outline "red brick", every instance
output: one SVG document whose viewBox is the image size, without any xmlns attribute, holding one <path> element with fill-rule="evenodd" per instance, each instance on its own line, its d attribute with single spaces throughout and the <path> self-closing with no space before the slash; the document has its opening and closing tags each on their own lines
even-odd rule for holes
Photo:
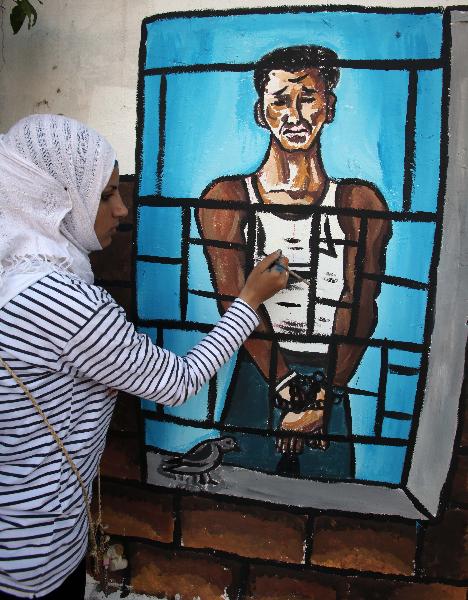
<svg viewBox="0 0 468 600">
<path fill-rule="evenodd" d="M 112 431 L 121 432 L 138 433 L 139 400 L 135 397 L 124 392 L 119 392 L 110 427 Z"/>
<path fill-rule="evenodd" d="M 460 441 L 460 446 L 468 447 L 468 385 L 465 384 L 462 392 L 462 396 L 461 401 L 464 405 L 464 413 L 462 413 L 462 433 Z"/>
<path fill-rule="evenodd" d="M 170 495 L 122 484 L 103 481 L 101 485 L 102 489 L 102 500 L 103 522 L 109 534 L 115 535 L 139 537 L 151 540 L 170 543 L 173 539 L 174 522 L 172 497 Z"/>
<path fill-rule="evenodd" d="M 340 517 L 336 518 L 321 516 L 316 518 L 314 525 L 312 557 L 311 564 L 333 567 L 340 569 L 352 569 L 385 573 L 411 575 L 414 567 L 413 563 L 415 552 L 416 536 L 415 527 L 407 524 Z"/>
<path fill-rule="evenodd" d="M 133 223 L 133 198 L 134 194 L 135 182 L 131 181 L 125 182 L 121 181 L 119 187 L 119 191 L 122 198 L 128 210 L 128 214 L 126 218 L 121 221 L 124 223 Z"/>
<path fill-rule="evenodd" d="M 421 563 L 423 571 L 426 575 L 436 578 L 468 579 L 468 510 L 451 510 L 444 515 L 440 523 L 428 526 L 425 535 Z"/>
<path fill-rule="evenodd" d="M 348 598 L 350 600 L 466 600 L 466 588 L 457 587 L 448 585 L 436 584 L 406 583 L 401 583 L 389 581 L 372 579 L 354 581 L 350 579 L 350 592 Z"/>
<path fill-rule="evenodd" d="M 466 412 L 465 413 L 464 423 L 462 429 L 462 434 L 460 440 L 460 447 L 467 448 L 468 448 L 468 418 Z"/>
<path fill-rule="evenodd" d="M 91 253 L 90 258 L 94 274 L 97 279 L 108 280 L 131 281 L 131 251 L 134 231 L 117 231 L 113 237 L 112 242 L 106 249 Z"/>
<path fill-rule="evenodd" d="M 453 586 L 440 584 L 408 584 L 408 585 L 397 588 L 389 600 L 466 600 L 468 588 L 465 587 L 461 588 Z"/>
<path fill-rule="evenodd" d="M 109 293 L 118 305 L 122 307 L 125 310 L 127 318 L 131 320 L 132 316 L 133 306 L 133 291 L 129 288 L 116 286 L 102 285 Z"/>
<path fill-rule="evenodd" d="M 188 547 L 211 548 L 233 553 L 243 556 L 275 560 L 291 563 L 300 563 L 304 561 L 304 542 L 306 534 L 306 516 L 291 514 L 286 511 L 254 506 L 247 506 L 215 501 L 210 499 L 188 497 L 183 499 L 181 515 L 183 544 Z"/>
<path fill-rule="evenodd" d="M 455 472 L 451 492 L 451 500 L 454 502 L 468 503 L 468 456 L 460 455 L 456 457 Z"/>
<path fill-rule="evenodd" d="M 301 571 L 301 573 L 290 568 L 272 567 L 256 567 L 251 567 L 248 590 L 245 600 L 344 600 L 347 596 L 347 585 L 346 578 Z"/>
<path fill-rule="evenodd" d="M 369 579 L 349 578 L 349 595 L 347 600 L 389 600 L 397 584 L 389 580 Z"/>
<path fill-rule="evenodd" d="M 106 446 L 101 463 L 101 474 L 105 476 L 131 480 L 141 480 L 140 457 L 140 450 L 138 440 L 134 437 L 124 436 L 111 432 L 107 439 Z"/>
<path fill-rule="evenodd" d="M 239 568 L 235 563 L 189 552 L 164 550 L 139 543 L 130 543 L 131 584 L 134 592 L 172 599 L 178 594 L 182 600 L 191 600 L 198 597 L 203 600 L 226 600 L 226 596 L 233 599 L 238 597 Z"/>
</svg>

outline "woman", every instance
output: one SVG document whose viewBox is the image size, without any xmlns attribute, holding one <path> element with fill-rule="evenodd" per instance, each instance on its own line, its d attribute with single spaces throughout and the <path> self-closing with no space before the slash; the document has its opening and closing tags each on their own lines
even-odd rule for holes
<svg viewBox="0 0 468 600">
<path fill-rule="evenodd" d="M 153 345 L 147 336 L 138 333 L 108 293 L 94 285 L 88 254 L 109 245 L 120 219 L 128 214 L 118 191 L 119 177 L 115 154 L 108 142 L 94 131 L 73 120 L 53 115 L 34 115 L 17 122 L 0 140 L 0 359 L 0 433 L 0 598 L 22 597 L 83 598 L 85 572 L 84 559 L 88 526 L 85 500 L 78 479 L 31 400 L 6 368 L 10 368 L 35 399 L 67 450 L 86 489 L 90 489 L 101 456 L 118 389 L 170 406 L 181 404 L 194 393 L 234 354 L 259 323 L 256 311 L 259 304 L 286 285 L 287 272 L 276 262 L 280 254 L 273 253 L 253 270 L 239 296 L 212 331 L 183 358 Z"/>
</svg>

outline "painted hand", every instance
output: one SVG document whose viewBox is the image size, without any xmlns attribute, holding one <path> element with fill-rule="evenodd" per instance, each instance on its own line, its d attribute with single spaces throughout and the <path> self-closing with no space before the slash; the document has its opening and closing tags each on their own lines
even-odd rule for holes
<svg viewBox="0 0 468 600">
<path fill-rule="evenodd" d="M 280 430 L 291 432 L 311 433 L 319 435 L 324 435 L 325 431 L 324 422 L 324 409 L 309 409 L 298 413 L 294 412 L 287 412 L 283 417 L 280 426 Z M 277 450 L 282 453 L 302 453 L 304 446 L 304 438 L 292 435 L 284 436 L 279 435 L 277 438 Z M 322 439 L 317 438 L 306 441 L 310 447 L 322 450 L 326 450 L 329 445 L 329 441 Z M 321 387 L 316 396 L 316 401 L 323 402 L 325 399 L 325 390 Z M 288 399 L 288 387 L 278 393 L 286 402 Z"/>
</svg>

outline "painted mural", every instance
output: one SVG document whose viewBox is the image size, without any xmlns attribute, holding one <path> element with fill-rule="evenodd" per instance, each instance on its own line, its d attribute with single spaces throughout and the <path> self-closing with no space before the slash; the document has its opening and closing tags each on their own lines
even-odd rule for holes
<svg viewBox="0 0 468 600">
<path fill-rule="evenodd" d="M 441 143 L 444 78 L 442 13 L 429 11 L 298 9 L 161 15 L 143 22 L 139 87 L 137 275 L 138 327 L 159 344 L 182 355 L 202 338 L 241 289 L 247 272 L 265 255 L 281 247 L 298 277 L 291 277 L 288 286 L 261 308 L 261 324 L 235 358 L 199 393 L 182 407 L 164 409 L 142 400 L 149 468 L 157 485 L 205 488 L 248 497 L 254 481 L 260 492 L 275 497 L 275 488 L 301 481 L 367 482 L 387 486 L 400 485 L 408 476 L 424 394 L 441 220 Z"/>
</svg>

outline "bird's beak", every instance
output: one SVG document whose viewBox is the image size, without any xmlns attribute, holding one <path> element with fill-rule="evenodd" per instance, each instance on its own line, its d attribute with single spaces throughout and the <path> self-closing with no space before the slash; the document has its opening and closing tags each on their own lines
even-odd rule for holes
<svg viewBox="0 0 468 600">
<path fill-rule="evenodd" d="M 237 442 L 236 440 L 234 447 L 233 446 L 233 451 L 238 452 L 242 451 L 241 450 L 241 448 Z"/>
</svg>

